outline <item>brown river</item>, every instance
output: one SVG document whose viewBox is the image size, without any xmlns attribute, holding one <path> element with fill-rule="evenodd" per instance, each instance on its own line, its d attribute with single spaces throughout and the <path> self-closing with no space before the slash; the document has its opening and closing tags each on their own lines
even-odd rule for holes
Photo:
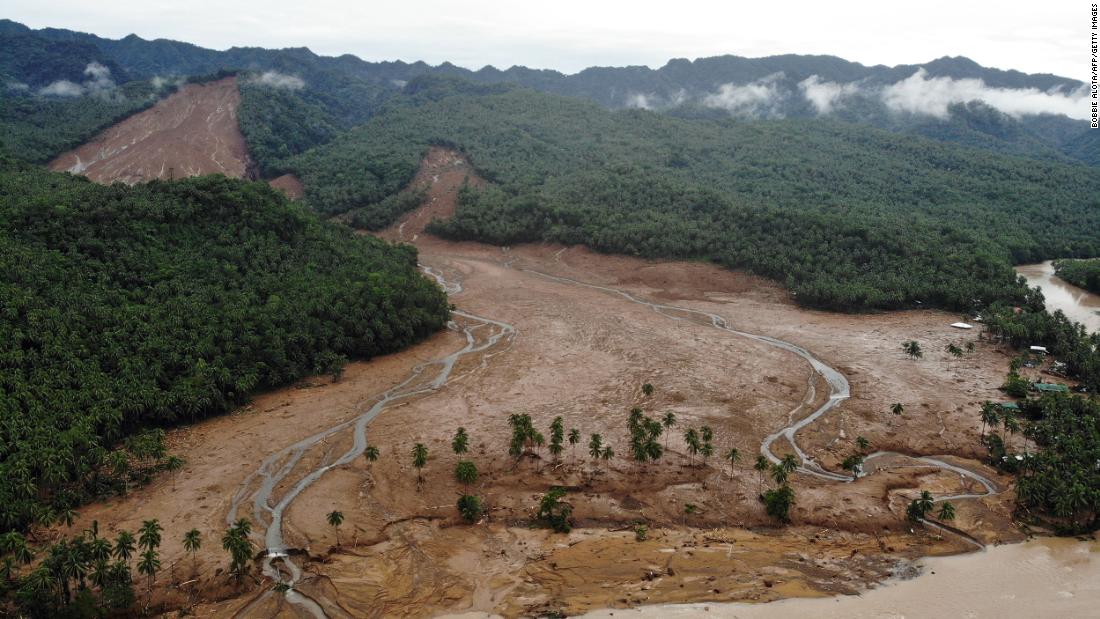
<svg viewBox="0 0 1100 619">
<path fill-rule="evenodd" d="M 1051 260 L 1037 264 L 1023 265 L 1015 267 L 1017 273 L 1024 276 L 1031 287 L 1040 286 L 1046 301 L 1046 306 L 1049 311 L 1060 310 L 1069 318 L 1085 325 L 1089 332 L 1100 332 L 1100 296 L 1072 285 L 1055 276 Z"/>
</svg>

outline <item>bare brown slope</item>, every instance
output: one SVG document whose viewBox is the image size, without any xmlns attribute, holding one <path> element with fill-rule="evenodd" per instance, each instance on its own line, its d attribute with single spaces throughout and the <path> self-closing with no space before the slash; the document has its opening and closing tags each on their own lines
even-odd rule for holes
<svg viewBox="0 0 1100 619">
<path fill-rule="evenodd" d="M 404 216 L 397 222 L 378 235 L 392 241 L 415 242 L 428 224 L 435 219 L 448 219 L 454 215 L 457 203 L 458 193 L 464 184 L 480 187 L 486 184 L 462 154 L 453 150 L 435 146 L 429 149 L 407 191 L 425 191 L 425 200 L 422 206 Z"/>
<path fill-rule="evenodd" d="M 239 178 L 245 177 L 249 167 L 247 148 L 237 122 L 237 110 L 241 99 L 235 77 L 228 77 L 211 83 L 188 85 L 151 108 L 127 119 L 104 131 L 91 141 L 55 159 L 49 166 L 52 170 L 81 174 L 98 183 L 124 182 L 130 184 L 157 179 L 177 178 L 213 173 Z"/>
</svg>

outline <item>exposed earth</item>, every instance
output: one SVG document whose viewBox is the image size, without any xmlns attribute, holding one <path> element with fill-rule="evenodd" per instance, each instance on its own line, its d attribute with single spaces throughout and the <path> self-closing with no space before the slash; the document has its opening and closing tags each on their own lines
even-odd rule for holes
<svg viewBox="0 0 1100 619">
<path fill-rule="evenodd" d="M 185 85 L 178 91 L 151 107 L 107 129 L 91 141 L 72 151 L 62 154 L 48 165 L 51 170 L 81 174 L 98 183 L 124 182 L 130 184 L 157 179 L 180 178 L 218 172 L 230 177 L 243 178 L 248 174 L 250 165 L 246 143 L 238 127 L 237 117 L 240 95 L 235 77 L 228 77 L 210 83 Z"/>
<path fill-rule="evenodd" d="M 166 530 L 154 607 L 170 612 L 188 606 L 196 616 L 307 616 L 318 607 L 329 617 L 400 616 L 477 613 L 514 617 L 556 611 L 569 614 L 658 603 L 760 601 L 854 593 L 913 570 L 911 560 L 1024 538 L 1012 521 L 1011 481 L 980 463 L 978 405 L 996 399 L 1011 357 L 976 334 L 950 328 L 959 316 L 932 310 L 847 316 L 800 309 L 780 287 L 759 278 L 699 263 L 647 261 L 547 245 L 506 248 L 444 242 L 421 232 L 428 220 L 453 214 L 455 195 L 462 182 L 481 182 L 458 153 L 433 148 L 415 181 L 429 190 L 425 205 L 381 235 L 416 243 L 423 264 L 447 282 L 457 309 L 454 327 L 402 353 L 351 365 L 337 382 L 325 377 L 261 396 L 234 414 L 173 431 L 169 443 L 187 462 L 182 469 L 126 496 L 83 508 L 74 531 L 98 519 L 101 530 L 136 529 L 144 519 L 158 518 Z M 722 329 L 692 313 L 658 311 L 624 296 L 567 280 L 611 287 L 645 300 L 716 315 L 735 330 L 771 336 L 803 347 L 848 378 L 852 396 L 796 434 L 798 445 L 824 469 L 837 472 L 862 435 L 875 451 L 899 452 L 876 460 L 869 474 L 849 484 L 796 472 L 791 526 L 776 526 L 756 497 L 768 483 L 751 468 L 765 437 L 812 412 L 829 398 L 829 387 L 801 356 Z M 224 571 L 229 562 L 218 542 L 229 520 L 251 518 L 258 559 L 271 544 L 264 531 L 283 498 L 281 540 L 291 556 L 270 572 L 236 584 Z M 956 500 L 958 534 L 907 524 L 904 506 L 924 488 L 939 496 L 985 493 L 972 479 L 901 455 L 935 456 L 992 481 L 992 495 Z M 508 455 L 509 413 L 529 413 L 543 434 L 558 414 L 584 438 L 557 461 L 544 448 L 514 460 Z M 640 466 L 630 460 L 626 417 L 633 406 L 656 418 L 671 410 L 678 418 L 661 461 Z M 466 427 L 480 477 L 472 491 L 485 499 L 489 514 L 475 525 L 461 523 L 454 504 L 463 489 L 451 476 L 458 458 L 449 443 L 457 427 Z M 565 486 L 577 526 L 567 535 L 533 526 L 538 498 L 552 486 Z M 388 403 L 366 427 L 366 441 L 382 450 L 380 459 L 332 464 L 355 449 L 350 422 L 373 409 L 388 389 L 423 391 Z M 737 447 L 743 457 L 732 466 L 717 455 L 704 462 L 686 453 L 683 430 L 711 425 L 718 455 Z M 586 444 L 597 431 L 617 453 L 609 462 L 589 460 Z M 475 346 L 456 360 L 445 385 L 430 385 L 438 360 Z M 296 599 L 273 592 L 272 572 L 287 579 L 292 566 L 303 571 L 293 584 Z M 181 536 L 195 526 L 206 541 L 193 559 L 182 550 Z M 409 454 L 417 441 L 430 449 L 421 485 Z M 917 361 L 903 355 L 901 341 L 919 340 L 926 355 Z M 976 351 L 954 359 L 943 348 L 972 341 Z M 326 513 L 340 509 L 346 520 L 338 530 L 327 525 Z M 264 479 L 273 479 L 269 502 L 255 502 Z M 640 521 L 649 529 L 643 542 L 633 529 Z M 777 441 L 776 454 L 791 453 L 790 445 Z M 639 389 L 647 381 L 656 387 L 651 397 Z"/>
</svg>

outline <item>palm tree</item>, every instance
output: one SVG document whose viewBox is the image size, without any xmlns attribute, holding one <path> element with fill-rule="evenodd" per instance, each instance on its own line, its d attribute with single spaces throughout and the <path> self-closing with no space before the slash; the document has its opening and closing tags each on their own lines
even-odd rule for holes
<svg viewBox="0 0 1100 619">
<path fill-rule="evenodd" d="M 380 455 L 379 449 L 375 446 L 371 445 L 367 445 L 364 450 L 363 455 L 366 460 L 371 463 L 377 461 Z"/>
<path fill-rule="evenodd" d="M 903 342 L 902 348 L 905 353 L 912 358 L 917 359 L 923 357 L 923 352 L 919 343 L 915 340 Z"/>
<path fill-rule="evenodd" d="M 603 461 L 608 462 L 614 457 L 615 453 L 611 446 L 605 446 L 602 451 L 600 456 Z"/>
<path fill-rule="evenodd" d="M 469 495 L 469 486 L 477 481 L 478 475 L 478 471 L 475 464 L 470 461 L 461 461 L 456 464 L 454 475 L 456 480 L 464 485 L 464 495 Z"/>
<path fill-rule="evenodd" d="M 786 454 L 781 460 L 780 465 L 787 473 L 791 473 L 795 471 L 798 467 L 798 462 L 793 454 Z"/>
<path fill-rule="evenodd" d="M 183 538 L 183 546 L 186 552 L 190 553 L 192 557 L 193 568 L 197 560 L 197 552 L 201 547 L 201 534 L 196 528 L 186 532 Z"/>
<path fill-rule="evenodd" d="M 699 452 L 700 446 L 698 433 L 694 428 L 690 428 L 684 432 L 684 438 L 689 455 L 689 466 L 693 467 L 693 460 L 695 455 Z"/>
<path fill-rule="evenodd" d="M 712 441 L 714 437 L 714 433 L 710 426 L 702 426 L 700 432 L 701 438 L 704 443 L 707 443 Z"/>
<path fill-rule="evenodd" d="M 541 467 L 541 449 L 545 442 L 545 436 L 540 432 L 535 432 L 532 439 L 536 447 L 536 455 L 538 456 L 538 460 L 536 463 L 536 472 L 540 471 Z"/>
<path fill-rule="evenodd" d="M 730 463 L 731 469 L 731 479 L 733 479 L 735 474 L 734 466 L 740 460 L 741 456 L 739 450 L 735 448 L 731 448 L 725 455 L 725 460 Z"/>
<path fill-rule="evenodd" d="M 138 570 L 140 574 L 147 576 L 149 580 L 148 589 L 148 594 L 151 596 L 152 589 L 155 582 L 155 574 L 160 569 L 161 565 L 158 554 L 152 547 L 144 551 L 138 564 Z"/>
<path fill-rule="evenodd" d="M 961 357 L 963 353 L 962 349 L 953 343 L 947 345 L 945 349 L 949 354 L 956 358 Z"/>
<path fill-rule="evenodd" d="M 460 455 L 468 451 L 468 445 L 469 437 L 464 427 L 459 427 L 456 432 L 451 444 L 455 454 Z"/>
<path fill-rule="evenodd" d="M 941 504 L 938 514 L 939 520 L 947 521 L 954 520 L 956 514 L 954 506 L 949 502 L 946 501 Z"/>
<path fill-rule="evenodd" d="M 222 547 L 231 555 L 231 571 L 238 583 L 247 571 L 249 559 L 251 555 L 251 543 L 248 538 L 251 530 L 251 526 L 248 520 L 241 518 L 234 525 L 227 529 L 222 538 Z"/>
<path fill-rule="evenodd" d="M 668 439 L 671 428 L 676 424 L 676 415 L 670 411 L 666 412 L 661 422 L 665 430 L 665 450 L 668 451 Z"/>
<path fill-rule="evenodd" d="M 157 519 L 151 519 L 143 522 L 139 532 L 138 544 L 145 550 L 152 550 L 160 546 L 161 542 L 161 533 L 164 529 L 159 523 Z"/>
<path fill-rule="evenodd" d="M 778 486 L 782 486 L 786 484 L 789 478 L 789 473 L 782 464 L 773 464 L 771 468 L 771 473 L 773 478 Z"/>
<path fill-rule="evenodd" d="M 569 431 L 568 440 L 571 446 L 572 455 L 570 456 L 575 463 L 575 454 L 576 446 L 581 440 L 581 434 L 578 429 L 573 428 Z"/>
<path fill-rule="evenodd" d="M 599 470 L 598 461 L 601 455 L 603 446 L 601 434 L 595 433 L 590 436 L 590 439 L 588 444 L 589 454 L 596 463 L 596 469 Z"/>
<path fill-rule="evenodd" d="M 862 436 L 858 436 L 856 440 L 856 444 L 858 448 L 862 451 L 866 451 L 870 446 L 869 440 Z"/>
<path fill-rule="evenodd" d="M 335 510 L 327 514 L 327 523 L 334 528 L 336 541 L 336 546 L 340 547 L 339 536 L 339 528 L 344 521 L 344 516 L 341 511 Z"/>
<path fill-rule="evenodd" d="M 899 416 L 903 414 L 905 409 L 901 403 L 894 403 L 891 407 L 891 411 L 893 415 Z"/>
<path fill-rule="evenodd" d="M 982 423 L 981 437 L 983 440 L 985 436 L 986 426 L 995 427 L 1000 421 L 1000 417 L 998 412 L 999 406 L 987 400 L 981 406 L 980 418 Z"/>
<path fill-rule="evenodd" d="M 762 494 L 765 475 L 768 469 L 770 464 L 767 458 L 763 455 L 758 455 L 754 465 L 754 470 L 756 470 L 758 475 L 758 482 L 759 489 L 758 494 Z"/>
<path fill-rule="evenodd" d="M 700 450 L 700 454 L 703 456 L 704 462 L 704 467 L 707 467 L 707 462 L 710 456 L 714 455 L 714 448 L 712 442 L 706 441 L 708 442 L 704 442 Z"/>
<path fill-rule="evenodd" d="M 411 453 L 413 460 L 413 465 L 417 471 L 417 478 L 418 484 L 423 482 L 421 474 L 422 468 L 426 465 L 428 458 L 428 449 L 423 443 L 416 443 Z"/>
<path fill-rule="evenodd" d="M 918 522 L 924 519 L 932 509 L 934 504 L 934 500 L 930 492 L 926 490 L 922 490 L 919 498 L 913 499 L 907 509 L 907 516 L 911 522 Z"/>
<path fill-rule="evenodd" d="M 686 503 L 684 506 L 684 526 L 686 526 L 687 517 L 697 512 L 697 505 L 690 503 Z"/>
<path fill-rule="evenodd" d="M 653 395 L 654 391 L 654 386 L 647 382 L 642 385 L 642 391 L 644 396 L 649 397 Z"/>
<path fill-rule="evenodd" d="M 126 530 L 121 530 L 117 536 L 113 551 L 114 556 L 121 561 L 128 564 L 136 548 L 133 534 Z"/>
</svg>

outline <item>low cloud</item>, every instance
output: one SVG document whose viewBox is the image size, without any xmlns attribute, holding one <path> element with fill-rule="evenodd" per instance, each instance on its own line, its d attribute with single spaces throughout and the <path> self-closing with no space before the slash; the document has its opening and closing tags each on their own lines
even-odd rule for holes
<svg viewBox="0 0 1100 619">
<path fill-rule="evenodd" d="M 29 85 L 25 83 L 17 81 L 10 81 L 6 83 L 6 88 L 11 91 L 21 92 L 25 92 L 29 90 Z"/>
<path fill-rule="evenodd" d="M 45 96 L 68 97 L 77 97 L 86 94 L 83 86 L 69 80 L 58 80 L 38 90 L 38 94 Z"/>
<path fill-rule="evenodd" d="M 296 76 L 285 74 L 275 71 L 266 71 L 254 79 L 253 82 L 259 84 L 275 88 L 294 90 L 302 89 L 305 85 L 305 81 Z"/>
<path fill-rule="evenodd" d="M 1082 120 L 1089 118 L 1087 94 L 1085 87 L 1068 93 L 1058 89 L 1044 91 L 1034 88 L 1015 89 L 990 87 L 981 79 L 957 79 L 946 77 L 929 78 L 925 69 L 920 69 L 908 78 L 884 88 L 881 94 L 883 102 L 893 110 L 942 118 L 947 118 L 950 114 L 949 107 L 954 104 L 980 101 L 1008 115 L 1015 117 L 1040 114 L 1059 114 Z"/>
<path fill-rule="evenodd" d="M 170 77 L 154 76 L 150 81 L 154 89 L 158 91 L 163 90 L 164 88 L 180 86 L 184 81 L 184 78 L 180 77 Z"/>
<path fill-rule="evenodd" d="M 95 61 L 86 65 L 83 73 L 86 78 L 81 84 L 68 80 L 57 80 L 38 90 L 37 93 L 42 96 L 71 97 L 90 95 L 102 98 L 108 98 L 115 95 L 116 85 L 111 76 L 111 69 Z"/>
<path fill-rule="evenodd" d="M 666 97 L 655 93 L 631 93 L 626 96 L 625 101 L 625 107 L 635 109 L 653 110 L 674 108 L 681 105 L 686 102 L 689 98 L 686 90 L 682 89 Z"/>
<path fill-rule="evenodd" d="M 858 93 L 860 89 L 856 83 L 839 83 L 822 80 L 818 75 L 813 75 L 798 84 L 803 95 L 814 107 L 818 114 L 829 114 L 843 98 L 850 97 Z"/>
<path fill-rule="evenodd" d="M 735 115 L 755 117 L 780 117 L 784 115 L 778 106 L 785 97 L 780 88 L 780 82 L 785 76 L 780 72 L 744 85 L 729 83 L 721 85 L 716 92 L 703 96 L 702 104 L 707 107 L 724 109 Z"/>
</svg>

